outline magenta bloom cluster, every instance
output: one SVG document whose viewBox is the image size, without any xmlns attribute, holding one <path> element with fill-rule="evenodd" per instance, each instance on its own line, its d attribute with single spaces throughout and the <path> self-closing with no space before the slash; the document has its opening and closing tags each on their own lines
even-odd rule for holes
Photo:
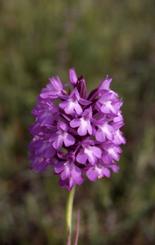
<svg viewBox="0 0 155 245">
<path fill-rule="evenodd" d="M 91 181 L 106 177 L 110 177 L 112 172 L 118 172 L 119 169 L 118 162 L 120 158 L 121 151 L 120 144 L 125 144 L 125 140 L 120 129 L 124 124 L 121 110 L 122 102 L 117 93 L 110 89 L 110 86 L 112 79 L 107 77 L 102 81 L 100 82 L 99 86 L 90 92 L 87 91 L 86 82 L 83 76 L 78 77 L 74 69 L 69 69 L 69 78 L 70 84 L 64 86 L 58 76 L 49 78 L 49 82 L 46 87 L 42 89 L 37 101 L 37 104 L 33 110 L 33 114 L 35 118 L 35 122 L 32 126 L 30 130 L 33 137 L 29 147 L 31 164 L 33 169 L 37 171 L 44 171 L 48 166 L 51 167 L 55 174 L 59 176 L 61 186 L 69 190 L 75 185 L 81 185 L 86 177 Z"/>
</svg>

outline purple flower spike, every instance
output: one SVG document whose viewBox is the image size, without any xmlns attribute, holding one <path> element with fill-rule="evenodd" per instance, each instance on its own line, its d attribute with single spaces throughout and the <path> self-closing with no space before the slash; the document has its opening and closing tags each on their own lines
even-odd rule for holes
<svg viewBox="0 0 155 245">
<path fill-rule="evenodd" d="M 29 147 L 29 154 L 32 168 L 37 171 L 43 171 L 48 167 L 52 168 L 54 173 L 59 176 L 60 185 L 70 191 L 73 186 L 82 184 L 85 178 L 87 178 L 91 181 L 95 181 L 102 178 L 108 178 L 111 176 L 112 172 L 117 173 L 119 170 L 118 162 L 122 151 L 120 146 L 126 142 L 121 131 L 124 122 L 121 110 L 122 102 L 117 93 L 110 89 L 112 79 L 108 77 L 101 81 L 98 87 L 89 93 L 87 90 L 86 81 L 83 76 L 77 76 L 76 72 L 73 68 L 69 70 L 69 79 L 73 89 L 67 91 L 63 89 L 68 87 L 63 85 L 59 77 L 51 77 L 46 87 L 42 89 L 36 105 L 32 112 L 36 122 L 29 128 L 33 138 Z"/>
</svg>

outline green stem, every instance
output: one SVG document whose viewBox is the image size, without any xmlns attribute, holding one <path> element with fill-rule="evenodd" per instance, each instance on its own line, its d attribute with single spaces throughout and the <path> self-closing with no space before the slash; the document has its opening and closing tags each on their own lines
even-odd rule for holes
<svg viewBox="0 0 155 245">
<path fill-rule="evenodd" d="M 71 191 L 70 190 L 67 203 L 66 214 L 66 222 L 67 230 L 68 238 L 67 245 L 71 245 L 71 241 L 72 227 L 72 217 L 73 207 L 73 203 L 75 191 L 75 187 L 73 187 Z"/>
</svg>

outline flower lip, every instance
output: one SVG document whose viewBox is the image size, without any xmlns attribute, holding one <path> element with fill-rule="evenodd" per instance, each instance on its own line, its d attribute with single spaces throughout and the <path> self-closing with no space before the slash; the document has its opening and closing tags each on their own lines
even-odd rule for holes
<svg viewBox="0 0 155 245">
<path fill-rule="evenodd" d="M 77 155 L 76 160 L 81 164 L 86 164 L 86 162 L 88 162 L 92 165 L 94 165 L 98 158 L 99 159 L 100 159 L 102 154 L 102 152 L 100 148 L 95 146 L 88 146 L 80 150 L 78 154 Z"/>
<path fill-rule="evenodd" d="M 97 141 L 98 140 L 99 142 L 103 142 L 107 139 L 108 140 L 112 140 L 114 136 L 114 130 L 112 126 L 113 125 L 111 125 L 107 122 L 103 121 L 103 122 L 98 123 L 98 128 L 95 135 Z"/>
<path fill-rule="evenodd" d="M 82 113 L 82 114 L 80 118 L 73 119 L 70 123 L 70 126 L 73 128 L 78 128 L 77 132 L 79 136 L 84 136 L 88 133 L 90 135 L 92 135 L 92 127 L 91 123 L 92 117 L 92 109 L 91 107 L 87 109 Z"/>
<path fill-rule="evenodd" d="M 66 114 L 75 114 L 75 113 L 79 115 L 82 113 L 82 108 L 80 104 L 79 103 L 80 96 L 78 91 L 76 87 L 69 96 L 67 100 L 60 103 L 60 108 L 64 110 Z"/>
<path fill-rule="evenodd" d="M 100 111 L 106 115 L 107 114 L 112 114 L 116 116 L 119 112 L 120 109 L 122 105 L 122 100 L 118 98 L 119 97 L 110 91 L 104 91 L 98 100 L 96 104 L 96 108 L 99 112 Z"/>
<path fill-rule="evenodd" d="M 61 121 L 57 123 L 57 128 L 54 138 L 53 136 L 53 141 L 52 146 L 57 150 L 64 146 L 67 147 L 69 147 L 75 144 L 75 138 L 68 132 L 68 128 L 67 124 L 62 121 Z"/>
</svg>

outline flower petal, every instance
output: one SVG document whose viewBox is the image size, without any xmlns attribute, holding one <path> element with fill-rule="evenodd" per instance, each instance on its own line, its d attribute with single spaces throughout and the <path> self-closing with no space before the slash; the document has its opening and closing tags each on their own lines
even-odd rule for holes
<svg viewBox="0 0 155 245">
<path fill-rule="evenodd" d="M 75 85 L 77 83 L 78 79 L 77 75 L 74 68 L 71 68 L 69 71 L 69 78 L 71 83 Z"/>
<path fill-rule="evenodd" d="M 44 99 L 45 99 L 49 98 L 54 99 L 58 97 L 60 96 L 58 95 L 61 95 L 63 88 L 63 86 L 59 78 L 60 77 L 53 77 L 49 79 L 50 81 L 46 87 L 47 88 L 44 88 L 41 92 L 40 97 Z"/>
<path fill-rule="evenodd" d="M 101 158 L 102 154 L 102 152 L 100 148 L 98 147 L 94 147 L 96 146 L 92 147 L 93 149 L 93 153 L 97 158 Z"/>
<path fill-rule="evenodd" d="M 74 128 L 78 127 L 80 124 L 80 120 L 78 119 L 74 119 L 70 122 L 70 126 L 73 128 Z"/>
<path fill-rule="evenodd" d="M 66 147 L 68 147 L 72 145 L 74 145 L 75 141 L 74 137 L 70 134 L 67 133 L 64 137 L 64 143 Z"/>
<path fill-rule="evenodd" d="M 107 77 L 105 80 L 103 80 L 99 86 L 99 89 L 102 90 L 109 90 L 111 82 L 112 82 L 112 79 Z"/>
<path fill-rule="evenodd" d="M 98 176 L 97 177 L 97 173 L 94 168 L 92 168 L 92 167 L 88 169 L 86 173 L 86 177 L 87 176 L 89 180 L 94 181 L 96 180 Z"/>
<path fill-rule="evenodd" d="M 53 145 L 53 146 L 56 150 L 62 147 L 63 143 L 63 138 L 60 134 L 59 136 L 55 137 L 55 139 L 52 145 Z"/>
<path fill-rule="evenodd" d="M 84 153 L 80 152 L 77 154 L 76 160 L 78 160 L 76 161 L 82 164 L 85 164 L 87 160 L 87 157 Z"/>
<path fill-rule="evenodd" d="M 74 181 L 74 183 L 78 184 L 78 185 L 82 184 L 83 180 L 82 175 L 81 171 L 82 172 L 80 168 L 74 165 L 74 167 L 72 169 L 72 177 Z"/>
<path fill-rule="evenodd" d="M 82 108 L 78 102 L 76 100 L 74 108 L 77 114 L 80 115 L 82 112 Z"/>
<path fill-rule="evenodd" d="M 80 125 L 78 129 L 78 134 L 81 136 L 83 136 L 87 134 L 87 125 L 88 125 L 87 121 L 82 118 L 80 120 Z"/>
<path fill-rule="evenodd" d="M 107 177 L 110 177 L 111 174 L 109 169 L 105 167 L 103 167 L 103 175 Z"/>
</svg>

